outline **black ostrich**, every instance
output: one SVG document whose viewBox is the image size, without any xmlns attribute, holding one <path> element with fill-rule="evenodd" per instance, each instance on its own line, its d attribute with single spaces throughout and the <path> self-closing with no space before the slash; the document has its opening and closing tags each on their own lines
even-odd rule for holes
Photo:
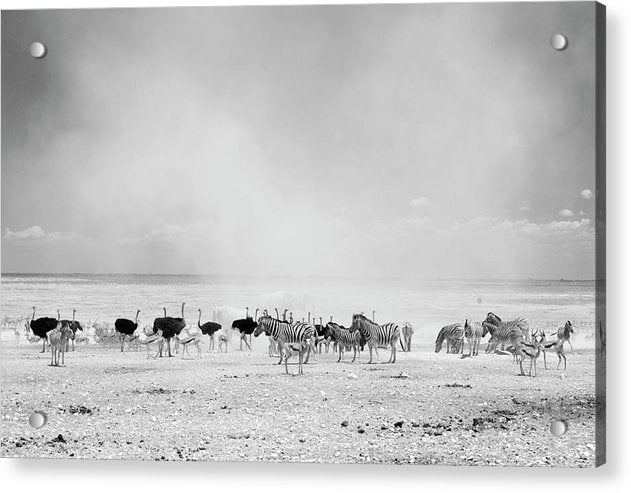
<svg viewBox="0 0 631 493">
<path fill-rule="evenodd" d="M 138 326 L 138 318 L 140 311 L 138 308 L 134 322 L 128 319 L 122 318 L 116 319 L 114 324 L 116 332 L 120 333 L 121 345 L 121 353 L 123 350 L 125 336 L 132 336 L 136 330 Z"/>
<path fill-rule="evenodd" d="M 198 327 L 203 335 L 209 335 L 209 353 L 214 347 L 214 334 L 222 328 L 220 324 L 216 322 L 208 321 L 201 325 L 201 309 L 198 309 L 199 314 L 198 321 Z"/>
<path fill-rule="evenodd" d="M 46 348 L 47 336 L 48 333 L 56 328 L 60 322 L 59 320 L 52 317 L 41 317 L 35 320 L 35 312 L 36 308 L 33 306 L 33 314 L 32 318 L 30 322 L 30 328 L 34 335 L 41 338 L 43 341 L 43 348 L 41 353 L 44 353 Z"/>
<path fill-rule="evenodd" d="M 180 334 L 182 330 L 186 325 L 184 315 L 184 309 L 185 303 L 182 303 L 182 318 L 166 317 L 166 309 L 164 309 L 165 317 L 155 319 L 153 328 L 154 334 L 161 330 L 163 338 L 167 341 L 168 357 L 172 357 L 170 344 L 170 340 Z M 162 358 L 162 346 L 159 353 Z"/>
<path fill-rule="evenodd" d="M 316 330 L 316 342 L 315 349 L 321 353 L 321 348 L 320 344 L 326 337 L 325 332 L 326 334 L 326 325 L 323 325 L 322 321 L 322 317 L 319 317 L 319 324 L 314 324 L 314 326 Z M 314 318 L 314 323 L 315 321 L 315 316 Z"/>
<path fill-rule="evenodd" d="M 74 335 L 70 339 L 72 346 L 72 351 L 75 351 L 74 339 L 77 331 L 83 331 L 83 328 L 79 322 L 75 320 L 76 309 L 73 309 L 73 316 L 72 320 L 64 319 L 60 321 L 62 327 L 69 327 L 72 331 Z M 59 316 L 59 311 L 58 314 Z"/>
<path fill-rule="evenodd" d="M 182 317 L 177 317 L 173 319 L 177 321 L 177 322 L 181 324 L 181 328 L 177 333 L 178 336 L 180 332 L 182 332 L 180 331 L 186 327 L 186 322 L 184 316 L 184 311 L 185 301 L 184 303 L 183 301 L 181 310 L 182 312 Z"/>
<path fill-rule="evenodd" d="M 250 351 L 252 346 L 248 343 L 247 338 L 248 334 L 250 337 L 250 343 L 251 341 L 251 336 L 256 328 L 257 324 L 256 321 L 249 316 L 249 307 L 246 307 L 246 317 L 243 319 L 238 319 L 233 321 L 231 328 L 239 331 L 241 335 L 240 340 L 240 350 L 242 350 L 242 345 L 244 341 L 247 347 Z M 256 308 L 255 315 L 255 319 L 259 310 Z"/>
<path fill-rule="evenodd" d="M 158 328 L 159 324 L 160 325 L 166 318 L 167 320 L 166 309 L 164 306 L 163 308 L 164 315 L 165 316 L 154 319 L 153 328 L 153 334 L 157 334 Z"/>
</svg>

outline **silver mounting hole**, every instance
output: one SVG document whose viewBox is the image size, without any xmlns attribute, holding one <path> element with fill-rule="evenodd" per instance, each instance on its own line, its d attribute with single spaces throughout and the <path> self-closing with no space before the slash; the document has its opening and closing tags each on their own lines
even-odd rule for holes
<svg viewBox="0 0 631 493">
<path fill-rule="evenodd" d="M 32 413 L 29 418 L 29 425 L 37 429 L 42 427 L 46 424 L 47 420 L 47 418 L 46 414 L 40 411 L 37 411 Z"/>
<path fill-rule="evenodd" d="M 43 58 L 46 54 L 47 50 L 45 46 L 45 45 L 40 42 L 34 42 L 30 45 L 29 50 L 30 54 L 35 58 Z"/>
<path fill-rule="evenodd" d="M 550 429 L 551 433 L 555 436 L 561 436 L 567 432 L 568 426 L 567 422 L 563 420 L 556 420 L 551 423 Z"/>
<path fill-rule="evenodd" d="M 556 50 L 561 51 L 566 49 L 568 45 L 568 41 L 566 37 L 564 35 L 560 34 L 557 33 L 552 36 L 550 42 L 551 46 Z"/>
</svg>

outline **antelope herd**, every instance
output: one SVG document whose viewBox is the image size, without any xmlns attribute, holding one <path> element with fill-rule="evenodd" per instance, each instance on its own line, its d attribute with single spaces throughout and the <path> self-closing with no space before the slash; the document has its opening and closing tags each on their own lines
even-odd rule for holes
<svg viewBox="0 0 631 493">
<path fill-rule="evenodd" d="M 71 319 L 61 319 L 59 310 L 56 317 L 35 317 L 35 306 L 30 319 L 10 320 L 5 316 L 4 327 L 13 326 L 16 345 L 20 342 L 19 322 L 23 321 L 26 339 L 32 343 L 42 341 L 44 353 L 47 344 L 51 352 L 51 366 L 64 365 L 65 353 L 77 343 L 89 343 L 91 337 L 95 344 L 106 346 L 120 345 L 120 350 L 146 348 L 147 358 L 162 357 L 166 345 L 166 355 L 172 356 L 171 350 L 185 358 L 202 357 L 203 336 L 209 336 L 209 352 L 217 339 L 219 352 L 228 351 L 230 333 L 216 321 L 201 323 L 202 310 L 198 309 L 197 327 L 187 325 L 185 317 L 185 303 L 181 304 L 181 317 L 168 317 L 164 307 L 162 317 L 156 318 L 151 326 L 140 326 L 138 320 L 141 310 L 136 311 L 134 320 L 123 318 L 116 319 L 113 325 L 107 322 L 88 322 L 85 327 L 75 320 L 76 309 Z M 331 346 L 333 352 L 338 354 L 337 362 L 343 362 L 344 352 L 353 351 L 352 364 L 368 346 L 369 364 L 373 362 L 373 349 L 378 360 L 377 349 L 390 349 L 389 363 L 395 363 L 398 344 L 404 352 L 411 352 L 414 329 L 410 323 L 400 324 L 390 322 L 380 325 L 374 321 L 374 310 L 372 320 L 361 313 L 353 313 L 349 327 L 333 321 L 333 317 L 325 324 L 308 314 L 307 320 L 293 321 L 293 312 L 275 310 L 276 317 L 272 317 L 267 310 L 257 310 L 253 318 L 246 306 L 245 318 L 233 320 L 230 329 L 240 333 L 240 344 L 251 350 L 251 337 L 269 336 L 269 355 L 279 357 L 278 364 L 284 363 L 288 374 L 288 360 L 297 352 L 299 373 L 303 374 L 303 365 L 323 352 L 328 353 Z M 446 325 L 439 330 L 434 349 L 438 354 L 446 344 L 446 352 L 464 355 L 465 340 L 468 344 L 468 357 L 478 356 L 481 340 L 489 335 L 485 353 L 512 354 L 514 361 L 520 364 L 520 374 L 524 376 L 523 363 L 528 357 L 530 364 L 529 376 L 536 376 L 538 358 L 542 355 L 547 370 L 546 350 L 553 349 L 558 357 L 557 370 L 563 362 L 563 369 L 568 368 L 564 346 L 567 341 L 573 353 L 570 338 L 574 328 L 569 320 L 548 340 L 543 330 L 532 330 L 526 318 L 505 321 L 490 311 L 484 321 L 473 323 L 469 320 Z"/>
</svg>

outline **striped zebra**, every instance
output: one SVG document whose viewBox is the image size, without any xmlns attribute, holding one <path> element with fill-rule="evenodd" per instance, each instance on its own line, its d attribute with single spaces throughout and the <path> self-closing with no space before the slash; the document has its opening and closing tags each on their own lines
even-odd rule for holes
<svg viewBox="0 0 631 493">
<path fill-rule="evenodd" d="M 507 322 L 501 322 L 497 325 L 490 324 L 486 321 L 482 324 L 491 335 L 491 337 L 487 346 L 486 353 L 494 352 L 499 344 L 512 347 L 515 355 L 522 341 L 530 342 L 531 338 L 528 321 L 524 318 L 519 318 L 515 320 Z"/>
<path fill-rule="evenodd" d="M 288 375 L 288 360 L 293 350 L 298 351 L 299 355 L 299 374 L 303 374 L 302 366 L 303 364 L 303 355 L 306 350 L 307 354 L 305 364 L 308 360 L 309 353 L 313 348 L 314 339 L 316 336 L 316 332 L 315 328 L 312 324 L 300 322 L 292 323 L 285 322 L 275 319 L 268 315 L 264 315 L 258 319 L 257 327 L 254 332 L 254 336 L 257 337 L 264 332 L 267 336 L 275 339 L 279 344 L 279 348 L 282 348 L 278 365 L 282 363 L 284 356 L 286 372 Z"/>
<path fill-rule="evenodd" d="M 333 322 L 326 323 L 324 336 L 337 343 L 337 346 L 339 351 L 338 364 L 342 359 L 344 350 L 347 348 L 353 348 L 354 354 L 351 363 L 354 362 L 357 356 L 360 352 L 361 340 L 361 335 L 359 331 L 354 331 L 352 332 Z"/>
<path fill-rule="evenodd" d="M 403 352 L 411 352 L 411 343 L 412 337 L 414 333 L 414 330 L 412 326 L 409 322 L 403 324 L 401 331 L 401 336 L 400 340 L 401 348 Z"/>
<path fill-rule="evenodd" d="M 68 342 L 70 339 L 74 339 L 75 335 L 70 326 L 66 325 L 62 326 L 61 322 L 58 322 L 58 326 L 47 334 L 48 338 L 49 346 L 51 349 L 51 364 L 48 366 L 59 366 L 59 356 L 61 353 L 61 365 L 65 365 L 64 355 L 68 348 Z"/>
<path fill-rule="evenodd" d="M 531 336 L 530 332 L 529 323 L 526 318 L 521 317 L 514 320 L 505 322 L 498 316 L 491 312 L 489 312 L 486 318 L 482 323 L 483 330 L 482 337 L 484 337 L 488 334 L 491 334 L 491 339 L 487 345 L 486 353 L 490 353 L 496 349 L 498 344 L 502 344 L 502 349 L 507 342 L 506 335 L 511 329 L 516 327 L 521 331 L 523 340 L 530 341 Z M 498 343 L 491 349 L 491 342 L 498 330 L 501 332 L 496 339 L 500 338 Z"/>
<path fill-rule="evenodd" d="M 391 348 L 391 354 L 388 363 L 396 363 L 396 347 L 401 335 L 400 327 L 395 323 L 387 323 L 383 325 L 379 325 L 370 320 L 362 314 L 353 314 L 351 330 L 357 330 L 368 346 L 370 351 L 370 357 L 369 364 L 372 364 L 372 351 L 374 347 L 378 359 L 377 347 L 386 348 L 389 344 Z"/>
<path fill-rule="evenodd" d="M 454 352 L 463 351 L 464 333 L 463 323 L 454 323 L 441 328 L 437 336 L 435 343 L 435 353 L 439 353 L 441 350 L 444 342 L 447 341 L 447 353 L 450 354 L 450 349 Z"/>
<path fill-rule="evenodd" d="M 472 326 L 468 320 L 465 320 L 464 331 L 465 336 L 469 345 L 469 356 L 477 356 L 479 353 L 479 347 L 482 336 L 482 332 L 483 330 L 481 324 L 477 322 Z"/>
</svg>

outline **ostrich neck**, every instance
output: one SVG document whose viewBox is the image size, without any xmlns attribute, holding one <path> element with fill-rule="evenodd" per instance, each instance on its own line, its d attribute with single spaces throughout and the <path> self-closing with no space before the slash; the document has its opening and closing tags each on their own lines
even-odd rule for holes
<svg viewBox="0 0 631 493">
<path fill-rule="evenodd" d="M 198 320 L 198 328 L 201 328 L 201 311 L 197 312 L 199 313 Z"/>
</svg>

